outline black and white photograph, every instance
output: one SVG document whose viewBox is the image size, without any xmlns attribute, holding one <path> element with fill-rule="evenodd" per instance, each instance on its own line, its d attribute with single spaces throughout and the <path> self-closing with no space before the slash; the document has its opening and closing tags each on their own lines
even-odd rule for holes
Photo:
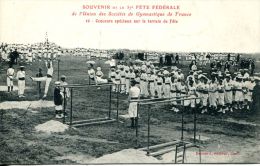
<svg viewBox="0 0 260 166">
<path fill-rule="evenodd" d="M 260 1 L 232 0 L 223 1 L 219 0 L 206 1 L 202 0 L 141 0 L 16 0 L 0 0 L 0 165 L 33 165 L 126 164 L 259 164 L 260 145 Z"/>
</svg>

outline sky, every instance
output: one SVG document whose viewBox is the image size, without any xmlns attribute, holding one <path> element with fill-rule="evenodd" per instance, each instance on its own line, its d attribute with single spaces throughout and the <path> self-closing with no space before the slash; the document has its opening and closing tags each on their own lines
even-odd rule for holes
<svg viewBox="0 0 260 166">
<path fill-rule="evenodd" d="M 67 48 L 79 47 L 105 49 L 114 49 L 121 48 L 162 51 L 187 52 L 229 52 L 252 53 L 260 53 L 260 1 L 258 0 L 192 0 L 95 0 L 0 0 L 0 42 L 15 43 L 32 43 L 44 41 L 46 31 L 50 41 Z M 178 18 L 179 23 L 175 24 L 109 24 L 85 23 L 86 17 L 72 16 L 72 12 L 76 12 L 83 11 L 82 5 L 104 5 L 124 6 L 127 5 L 179 5 L 181 12 L 191 13 L 192 17 L 186 17 Z M 139 10 L 143 12 L 147 10 Z"/>
</svg>

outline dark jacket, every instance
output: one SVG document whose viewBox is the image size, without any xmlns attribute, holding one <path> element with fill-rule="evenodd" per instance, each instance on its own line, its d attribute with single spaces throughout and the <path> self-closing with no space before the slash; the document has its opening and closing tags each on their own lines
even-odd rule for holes
<svg viewBox="0 0 260 166">
<path fill-rule="evenodd" d="M 253 99 L 252 108 L 253 112 L 258 113 L 260 112 L 260 97 L 259 99 L 260 93 L 260 85 L 257 83 L 253 90 L 252 99 Z"/>
<path fill-rule="evenodd" d="M 61 96 L 60 89 L 59 88 L 55 88 L 54 91 L 54 104 L 57 105 L 62 105 L 63 101 L 62 94 Z"/>
</svg>

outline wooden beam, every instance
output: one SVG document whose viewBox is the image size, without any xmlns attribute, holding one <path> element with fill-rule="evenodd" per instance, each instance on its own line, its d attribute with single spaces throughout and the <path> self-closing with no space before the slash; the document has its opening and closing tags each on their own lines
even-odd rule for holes
<svg viewBox="0 0 260 166">
<path fill-rule="evenodd" d="M 172 147 L 158 151 L 154 152 L 149 154 L 149 156 L 153 156 L 153 157 L 157 156 L 162 155 L 169 152 L 174 151 L 176 150 L 176 146 Z M 197 146 L 191 143 L 190 143 L 186 145 L 186 150 L 188 148 L 195 147 Z M 180 147 L 182 148 L 177 148 L 180 149 L 185 147 Z"/>
<path fill-rule="evenodd" d="M 161 101 L 162 100 L 163 101 L 172 99 L 179 98 L 189 97 L 189 95 L 184 95 L 186 96 L 179 96 L 167 98 L 161 98 L 147 99 L 132 100 L 129 101 L 132 102 L 145 102 L 148 101 L 146 102 L 151 101 L 159 101 L 157 100 Z"/>
<path fill-rule="evenodd" d="M 178 99 L 173 99 L 161 101 L 157 101 L 144 103 L 140 103 L 138 104 L 142 105 L 157 104 L 170 102 L 175 101 L 180 101 L 189 100 L 200 99 L 203 97 L 197 97 L 195 98 Z"/>
<path fill-rule="evenodd" d="M 100 118 L 92 119 L 82 120 L 76 121 L 72 121 L 72 124 L 76 124 L 88 122 L 98 121 L 107 120 L 112 120 L 107 117 L 105 118 Z"/>
<path fill-rule="evenodd" d="M 87 123 L 83 123 L 72 125 L 74 127 L 79 127 L 83 126 L 96 125 L 108 123 L 115 122 L 117 121 L 114 119 L 110 119 L 112 120 L 108 120 L 93 122 Z"/>
<path fill-rule="evenodd" d="M 152 146 L 149 147 L 150 150 L 159 148 L 168 146 L 178 144 L 176 143 L 182 142 L 180 140 L 176 140 L 174 141 L 173 141 L 165 143 L 159 144 Z M 143 147 L 145 148 L 141 148 L 138 150 L 147 150 L 147 147 Z"/>
</svg>

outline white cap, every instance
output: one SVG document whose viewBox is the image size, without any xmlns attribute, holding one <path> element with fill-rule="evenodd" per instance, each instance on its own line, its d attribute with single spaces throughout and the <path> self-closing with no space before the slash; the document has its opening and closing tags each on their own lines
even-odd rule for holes
<svg viewBox="0 0 260 166">
<path fill-rule="evenodd" d="M 164 70 L 163 73 L 165 75 L 169 74 L 170 73 L 166 70 Z"/>
<path fill-rule="evenodd" d="M 125 66 L 124 69 L 125 71 L 129 71 L 130 68 L 127 66 Z"/>
<path fill-rule="evenodd" d="M 60 85 L 60 81 L 56 81 L 55 84 L 56 85 Z"/>
</svg>

